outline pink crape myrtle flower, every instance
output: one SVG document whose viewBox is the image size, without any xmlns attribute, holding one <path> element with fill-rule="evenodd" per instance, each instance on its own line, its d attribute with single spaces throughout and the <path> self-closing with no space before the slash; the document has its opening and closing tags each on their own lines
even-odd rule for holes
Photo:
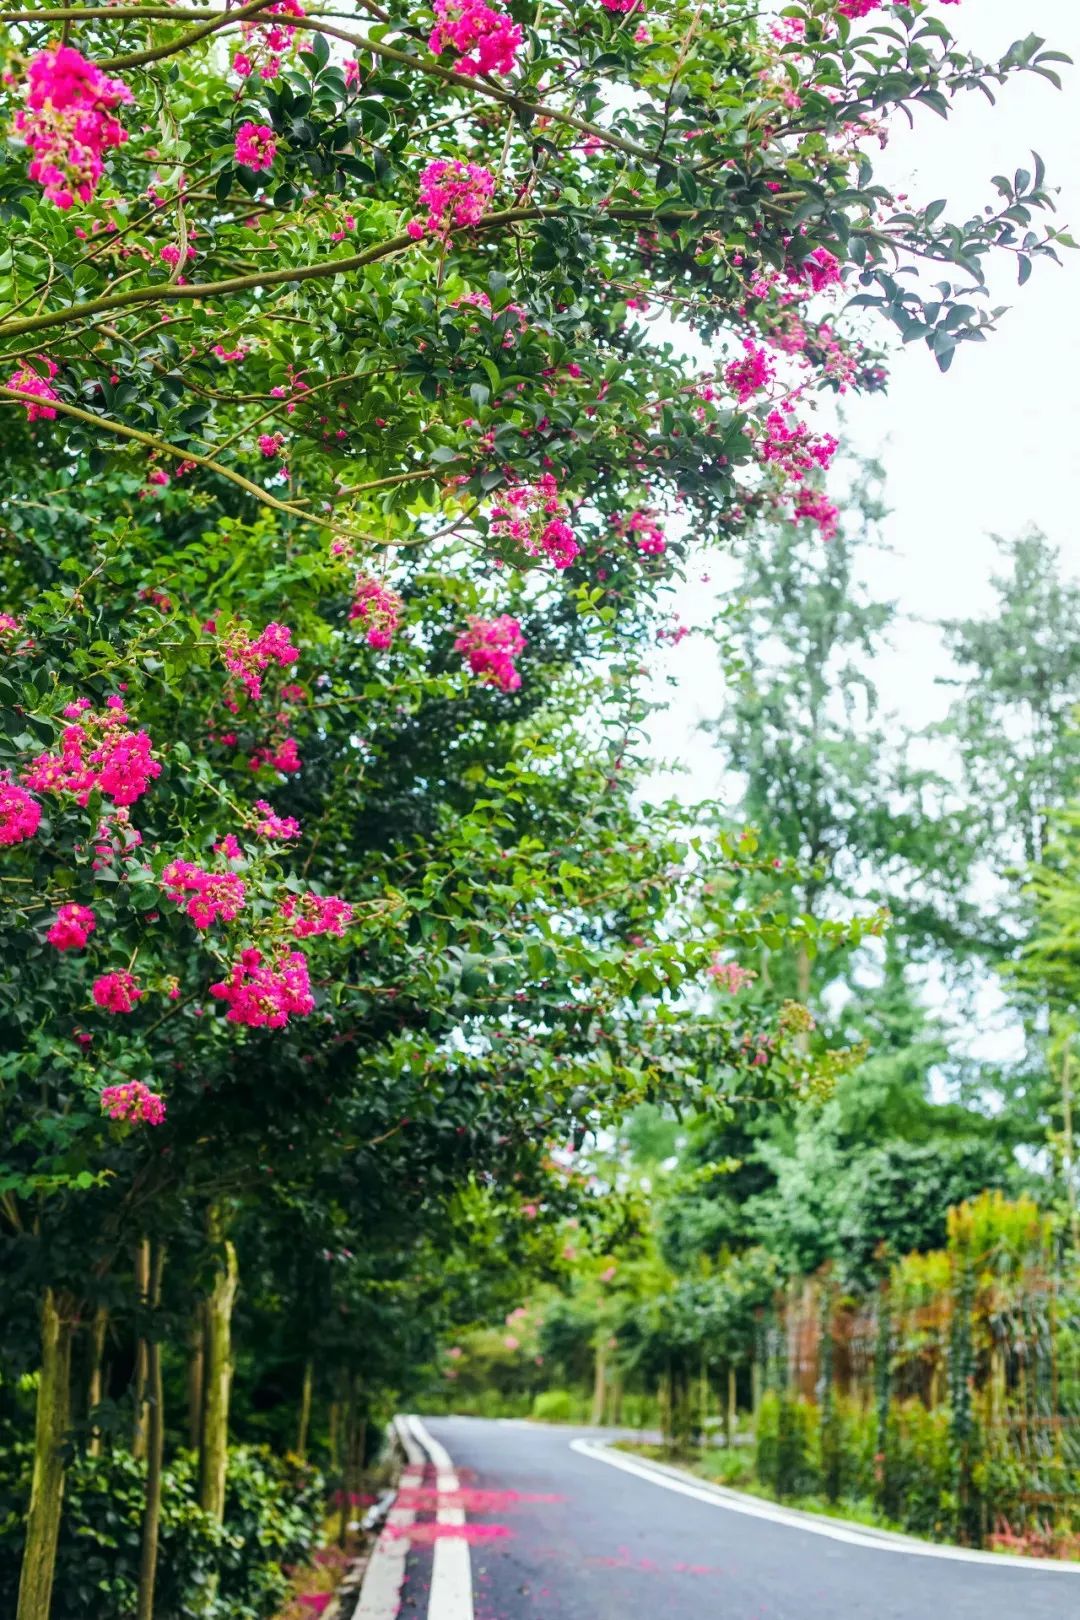
<svg viewBox="0 0 1080 1620">
<path fill-rule="evenodd" d="M 37 831 L 41 817 L 41 806 L 24 788 L 13 782 L 0 780 L 0 846 L 12 845 L 33 837 Z"/>
<path fill-rule="evenodd" d="M 125 969 L 100 975 L 92 984 L 92 997 L 98 1007 L 112 1013 L 130 1013 L 144 993 L 131 973 Z"/>
<path fill-rule="evenodd" d="M 567 519 L 567 510 L 560 497 L 556 481 L 552 473 L 544 473 L 535 485 L 514 486 L 508 489 L 492 512 L 491 532 L 494 537 L 513 539 L 530 555 L 545 555 L 560 572 L 571 566 L 581 551 Z"/>
<path fill-rule="evenodd" d="M 767 352 L 749 339 L 743 341 L 744 359 L 731 361 L 724 370 L 725 384 L 734 392 L 739 403 L 743 404 L 755 394 L 763 390 L 774 380 L 775 370 Z"/>
<path fill-rule="evenodd" d="M 250 767 L 253 771 L 268 766 L 283 774 L 290 774 L 300 771 L 302 764 L 295 738 L 286 737 L 280 741 L 254 750 L 250 760 Z"/>
<path fill-rule="evenodd" d="M 756 973 L 736 963 L 723 961 L 718 955 L 714 955 L 708 970 L 709 975 L 717 985 L 734 995 L 756 978 Z"/>
<path fill-rule="evenodd" d="M 617 534 L 633 543 L 640 554 L 646 556 L 661 556 L 666 550 L 666 538 L 653 510 L 647 507 L 636 510 L 625 517 L 616 519 L 614 526 Z"/>
<path fill-rule="evenodd" d="M 138 1081 L 133 1081 L 105 1088 L 101 1094 L 101 1111 L 110 1119 L 135 1123 L 144 1123 L 156 1126 L 164 1122 L 166 1110 L 163 1098 Z"/>
<path fill-rule="evenodd" d="M 245 901 L 245 883 L 235 874 L 213 873 L 179 858 L 167 864 L 161 875 L 161 885 L 167 897 L 182 907 L 197 928 L 204 931 L 219 919 L 226 922 L 234 922 L 243 909 Z"/>
<path fill-rule="evenodd" d="M 272 621 L 253 640 L 243 628 L 233 628 L 221 639 L 221 657 L 229 672 L 238 676 L 252 698 L 257 700 L 261 694 L 261 676 L 272 662 L 286 669 L 299 660 L 300 652 L 292 643 L 290 630 L 286 625 Z"/>
<path fill-rule="evenodd" d="M 310 892 L 298 896 L 288 895 L 281 903 L 279 909 L 280 915 L 291 924 L 291 932 L 298 938 L 327 934 L 342 937 L 353 916 L 353 907 L 339 897 L 323 896 Z"/>
<path fill-rule="evenodd" d="M 835 537 L 838 529 L 839 512 L 835 504 L 829 501 L 824 492 L 805 486 L 797 491 L 793 512 L 794 520 L 804 519 L 814 522 L 820 528 L 822 539 L 829 540 Z"/>
<path fill-rule="evenodd" d="M 70 902 L 58 908 L 56 919 L 45 936 L 49 942 L 59 950 L 77 950 L 85 947 L 89 936 L 96 928 L 96 918 L 93 909 Z"/>
<path fill-rule="evenodd" d="M 764 438 L 760 442 L 760 455 L 764 463 L 774 465 L 785 477 L 798 478 L 817 467 L 824 469 L 828 468 L 838 447 L 838 441 L 830 434 L 815 435 L 805 424 L 778 410 L 772 410 L 766 418 Z"/>
<path fill-rule="evenodd" d="M 260 819 L 256 822 L 254 830 L 260 838 L 288 840 L 299 837 L 301 833 L 301 824 L 296 818 L 279 816 L 266 800 L 257 800 L 254 807 L 260 814 Z"/>
<path fill-rule="evenodd" d="M 29 62 L 27 104 L 15 114 L 15 129 L 32 153 L 28 176 L 42 185 L 45 198 L 64 211 L 77 201 L 88 204 L 104 171 L 103 154 L 127 141 L 127 134 L 113 114 L 118 105 L 133 100 L 130 89 L 121 81 L 107 78 L 98 67 L 70 45 L 60 44 L 53 50 L 39 53 Z"/>
<path fill-rule="evenodd" d="M 23 779 L 32 791 L 71 794 L 80 805 L 85 805 L 95 788 L 118 806 L 129 806 L 139 799 L 162 770 L 153 755 L 151 740 L 145 731 L 132 732 L 120 697 L 108 698 L 105 710 L 97 713 L 85 708 L 78 711 L 79 718 L 62 732 L 60 754 L 42 753 L 31 760 Z"/>
<path fill-rule="evenodd" d="M 601 4 L 609 11 L 620 14 L 630 14 L 641 7 L 643 0 L 601 0 Z"/>
<path fill-rule="evenodd" d="M 35 395 L 35 400 L 25 404 L 26 418 L 30 422 L 40 419 L 55 419 L 57 412 L 49 402 L 55 401 L 59 396 L 50 384 L 58 371 L 57 365 L 45 355 L 35 356 L 37 365 L 47 373 L 43 377 L 32 362 L 26 361 L 8 378 L 7 387 L 21 393 Z"/>
<path fill-rule="evenodd" d="M 525 649 L 526 643 L 518 619 L 504 614 L 490 620 L 475 616 L 469 616 L 467 630 L 461 633 L 454 642 L 454 650 L 466 655 L 471 672 L 485 682 L 507 693 L 520 689 L 521 677 L 512 660 Z"/>
<path fill-rule="evenodd" d="M 789 264 L 785 270 L 786 279 L 793 284 L 807 284 L 812 292 L 817 293 L 841 284 L 841 262 L 827 249 L 819 246 L 803 262 Z"/>
<path fill-rule="evenodd" d="M 436 159 L 427 165 L 420 177 L 419 200 L 428 211 L 424 223 L 414 219 L 408 227 L 408 234 L 416 240 L 426 234 L 446 236 L 453 228 L 464 228 L 478 223 L 494 195 L 496 184 L 495 176 L 483 166 L 457 159 Z"/>
<path fill-rule="evenodd" d="M 459 53 L 454 70 L 466 76 L 493 73 L 509 74 L 513 71 L 516 53 L 523 41 L 522 29 L 509 17 L 493 10 L 481 0 L 435 0 L 436 25 L 429 37 L 429 48 L 437 55 L 448 49 Z"/>
<path fill-rule="evenodd" d="M 247 122 L 240 126 L 235 137 L 235 159 L 237 163 L 256 172 L 272 168 L 277 150 L 277 143 L 273 129 L 266 125 Z"/>
<path fill-rule="evenodd" d="M 366 631 L 367 644 L 377 650 L 387 650 L 391 645 L 393 637 L 400 626 L 403 604 L 401 597 L 370 575 L 360 574 L 356 579 L 354 599 L 349 614 L 350 622 L 359 620 Z"/>
<path fill-rule="evenodd" d="M 287 952 L 268 964 L 257 948 L 247 948 L 230 968 L 226 978 L 210 987 L 210 995 L 228 1005 L 227 1021 L 254 1027 L 280 1028 L 285 1026 L 292 1015 L 306 1015 L 314 1010 L 306 957 L 299 951 Z"/>
</svg>

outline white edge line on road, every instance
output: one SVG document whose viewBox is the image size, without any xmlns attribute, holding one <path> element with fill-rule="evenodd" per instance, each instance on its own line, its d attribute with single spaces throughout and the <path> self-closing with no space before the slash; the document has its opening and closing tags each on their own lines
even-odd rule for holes
<svg viewBox="0 0 1080 1620">
<path fill-rule="evenodd" d="M 428 1620 L 474 1620 L 471 1556 L 468 1543 L 462 1538 L 439 1539 L 434 1542 Z M 460 1483 L 449 1453 L 428 1431 L 417 1416 L 411 1414 L 408 1420 L 413 1434 L 426 1450 L 437 1472 L 436 1488 L 439 1494 L 459 1492 Z M 463 1527 L 467 1517 L 461 1507 L 446 1506 L 437 1508 L 436 1524 Z"/>
<path fill-rule="evenodd" d="M 416 1515 L 412 1509 L 393 1507 L 388 1515 L 385 1526 L 377 1539 L 364 1574 L 359 1599 L 351 1620 L 395 1620 L 399 1613 L 410 1542 L 401 1532 L 413 1524 Z M 406 1419 L 396 1418 L 394 1426 L 406 1457 L 406 1465 L 399 1484 L 409 1489 L 416 1489 L 422 1484 L 425 1455 L 411 1434 Z"/>
<path fill-rule="evenodd" d="M 582 1438 L 569 1441 L 570 1450 L 631 1473 L 653 1484 L 729 1511 L 763 1519 L 841 1542 L 878 1551 L 985 1564 L 991 1566 L 1080 1575 L 1080 1563 L 996 1553 L 933 1544 L 875 1533 L 872 1528 L 851 1527 L 823 1518 L 819 1521 L 782 1506 L 735 1492 L 724 1487 L 701 1484 L 612 1450 L 606 1443 Z"/>
</svg>

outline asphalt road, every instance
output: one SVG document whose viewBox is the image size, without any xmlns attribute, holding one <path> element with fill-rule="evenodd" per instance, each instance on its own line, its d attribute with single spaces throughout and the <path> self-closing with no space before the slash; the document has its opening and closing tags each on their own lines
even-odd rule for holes
<svg viewBox="0 0 1080 1620">
<path fill-rule="evenodd" d="M 700 1500 L 663 1484 L 664 1474 L 640 1477 L 573 1448 L 570 1442 L 591 1432 L 462 1418 L 424 1419 L 425 1431 L 447 1450 L 464 1492 L 475 1620 L 711 1620 L 1080 1620 L 1080 1573 L 905 1550 L 903 1537 L 893 1541 L 830 1521 L 814 1530 L 796 1515 L 790 1522 L 740 1512 L 718 1499 Z M 410 1570 L 401 1611 L 404 1620 L 443 1620 L 431 1580 L 431 1550 L 418 1546 L 409 1555 Z"/>
</svg>

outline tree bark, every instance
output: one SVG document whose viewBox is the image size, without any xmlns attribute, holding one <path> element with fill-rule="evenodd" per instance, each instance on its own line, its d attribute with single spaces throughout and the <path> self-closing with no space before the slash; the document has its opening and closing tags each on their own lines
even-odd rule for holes
<svg viewBox="0 0 1080 1620">
<path fill-rule="evenodd" d="M 16 1620 L 49 1620 L 64 1483 L 63 1445 L 69 1422 L 71 1344 L 72 1329 L 62 1302 L 49 1288 L 44 1295 L 41 1313 L 41 1363 L 36 1408 L 33 1469 L 24 1554 L 21 1571 Z"/>
<path fill-rule="evenodd" d="M 1075 1166 L 1071 1079 L 1071 1038 L 1067 1036 L 1062 1055 L 1061 1083 L 1063 1115 L 1063 1164 L 1070 1237 L 1075 1259 L 1080 1252 L 1080 1223 L 1077 1210 L 1075 1176 Z"/>
<path fill-rule="evenodd" d="M 304 1364 L 295 1453 L 302 1460 L 306 1459 L 312 1402 L 314 1363 L 309 1359 Z"/>
<path fill-rule="evenodd" d="M 146 1391 L 149 1403 L 145 1421 L 146 1435 L 147 1473 L 136 1611 L 136 1620 L 154 1620 L 154 1592 L 158 1552 L 162 1489 L 162 1473 L 164 1442 L 163 1389 L 160 1342 L 156 1335 L 145 1340 L 146 1360 Z M 160 1304 L 164 1249 L 160 1242 L 154 1245 L 150 1266 L 149 1303 L 155 1311 Z"/>
<path fill-rule="evenodd" d="M 108 1322 L 108 1308 L 100 1305 L 95 1312 L 91 1329 L 90 1348 L 90 1360 L 87 1384 L 87 1410 L 89 1416 L 102 1399 L 104 1348 Z M 88 1445 L 88 1454 L 93 1457 L 100 1457 L 102 1446 L 100 1429 L 94 1428 L 91 1433 Z"/>
<path fill-rule="evenodd" d="M 594 1383 L 590 1421 L 595 1426 L 601 1426 L 604 1420 L 607 1392 L 607 1351 L 606 1338 L 601 1337 L 595 1346 L 594 1369 Z"/>
<path fill-rule="evenodd" d="M 204 1396 L 205 1325 L 205 1305 L 200 1300 L 195 1307 L 190 1331 L 187 1373 L 187 1432 L 189 1449 L 197 1452 L 201 1451 Z"/>
<path fill-rule="evenodd" d="M 729 1363 L 727 1375 L 727 1400 L 725 1412 L 725 1431 L 727 1448 L 731 1448 L 734 1442 L 734 1432 L 737 1420 L 737 1389 L 736 1372 L 734 1364 Z"/>
<path fill-rule="evenodd" d="M 231 1345 L 231 1318 L 238 1282 L 236 1249 L 226 1235 L 224 1217 L 220 1206 L 213 1205 L 208 1214 L 208 1236 L 212 1245 L 221 1249 L 222 1263 L 206 1306 L 205 1388 L 200 1456 L 199 1505 L 219 1520 L 223 1520 L 228 1456 L 228 1414 L 232 1368 Z"/>
<path fill-rule="evenodd" d="M 145 1459 L 147 1439 L 146 1428 L 147 1345 L 141 1332 L 137 1335 L 134 1376 L 134 1414 L 131 1452 L 137 1460 Z M 141 1238 L 135 1256 L 134 1275 L 137 1310 L 141 1312 L 147 1307 L 150 1282 L 150 1246 L 148 1238 Z"/>
</svg>

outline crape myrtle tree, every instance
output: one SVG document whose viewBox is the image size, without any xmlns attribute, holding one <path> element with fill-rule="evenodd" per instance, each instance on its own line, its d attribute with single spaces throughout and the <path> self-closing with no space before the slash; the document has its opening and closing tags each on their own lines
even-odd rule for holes
<svg viewBox="0 0 1080 1620">
<path fill-rule="evenodd" d="M 663 594 L 695 543 L 735 533 L 764 505 L 829 537 L 836 518 L 823 483 L 836 441 L 812 425 L 816 392 L 882 387 L 882 360 L 844 320 L 845 305 L 874 309 L 947 366 L 958 343 L 984 338 L 1001 312 L 984 298 L 988 257 L 1011 260 L 1021 279 L 1065 237 L 1034 222 L 1050 204 L 1041 166 L 996 180 L 998 203 L 954 224 L 937 201 L 912 211 L 875 184 L 867 149 L 892 111 L 910 116 L 1060 59 L 1031 36 L 988 66 L 955 45 L 937 7 L 816 0 L 771 22 L 734 3 L 715 22 L 679 3 L 648 12 L 601 3 L 571 16 L 438 0 L 434 14 L 268 2 L 237 7 L 40 7 L 5 12 L 8 131 L 0 188 L 10 247 L 0 261 L 4 460 L 2 745 L 4 1206 L 10 1302 L 39 1324 L 37 1418 L 18 1617 L 49 1613 L 74 1357 L 94 1361 L 95 1327 L 123 1293 L 136 1348 L 133 1411 L 149 1472 L 137 1612 L 152 1614 L 163 1429 L 160 1339 L 181 1278 L 202 1279 L 201 1506 L 222 1515 L 239 1236 L 263 1200 L 306 1196 L 326 1151 L 359 1182 L 383 1149 L 402 1176 L 527 1183 L 553 1139 L 578 1140 L 642 1099 L 810 1084 L 790 1008 L 752 1041 L 732 1017 L 688 1028 L 677 997 L 717 950 L 859 930 L 731 903 L 749 849 L 683 836 L 670 811 L 642 815 L 633 794 L 645 710 L 637 691 L 647 644 L 668 635 Z M 709 345 L 710 364 L 696 375 L 671 336 L 680 329 Z M 347 1177 L 336 1193 L 363 1238 L 363 1198 Z M 432 1197 L 426 1214 L 452 1227 L 453 1199 Z M 385 1159 L 375 1185 L 398 1193 Z"/>
</svg>

